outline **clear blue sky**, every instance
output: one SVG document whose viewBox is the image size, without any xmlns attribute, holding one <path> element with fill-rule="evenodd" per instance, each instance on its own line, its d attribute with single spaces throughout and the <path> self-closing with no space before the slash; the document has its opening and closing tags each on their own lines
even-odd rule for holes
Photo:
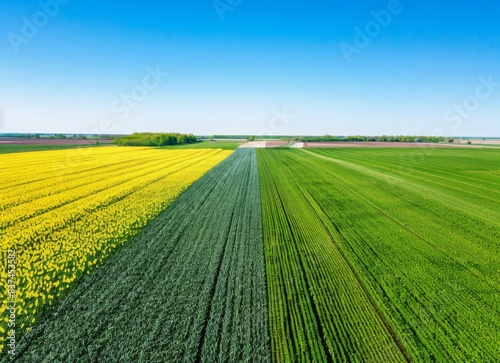
<svg viewBox="0 0 500 363">
<path fill-rule="evenodd" d="M 175 131 L 199 134 L 254 134 L 274 132 L 282 134 L 371 134 L 394 134 L 500 136 L 500 4 L 496 1 L 437 2 L 428 0 L 374 1 L 281 1 L 245 0 L 163 1 L 1 0 L 0 5 L 0 106 L 3 114 L 0 132 L 100 132 L 128 133 L 136 131 Z M 148 75 L 158 68 L 156 79 Z M 284 120 L 279 114 L 293 114 Z"/>
</svg>

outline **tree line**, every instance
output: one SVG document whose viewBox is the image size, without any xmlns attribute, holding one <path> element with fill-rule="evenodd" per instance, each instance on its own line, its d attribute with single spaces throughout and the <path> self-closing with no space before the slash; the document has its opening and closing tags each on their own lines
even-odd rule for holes
<svg viewBox="0 0 500 363">
<path fill-rule="evenodd" d="M 445 141 L 445 137 L 429 136 L 399 135 L 393 136 L 386 135 L 378 136 L 364 136 L 360 135 L 350 136 L 335 136 L 326 135 L 322 136 L 314 136 L 298 137 L 293 141 L 310 142 L 347 142 L 351 141 L 374 142 L 436 142 Z"/>
<path fill-rule="evenodd" d="M 192 134 L 168 133 L 135 133 L 131 135 L 128 135 L 116 138 L 115 141 L 116 144 L 122 146 L 164 146 L 182 144 L 189 144 L 197 142 L 197 138 Z"/>
</svg>

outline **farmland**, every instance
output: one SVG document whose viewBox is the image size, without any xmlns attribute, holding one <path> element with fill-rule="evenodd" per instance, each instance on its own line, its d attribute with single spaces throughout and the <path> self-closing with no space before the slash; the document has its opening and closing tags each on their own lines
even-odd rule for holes
<svg viewBox="0 0 500 363">
<path fill-rule="evenodd" d="M 207 140 L 203 140 L 197 143 L 189 144 L 178 145 L 168 146 L 163 146 L 160 148 L 165 149 L 177 150 L 182 149 L 212 149 L 235 150 L 239 145 L 243 143 L 243 141 L 237 140 L 219 140 L 213 141 Z"/>
<path fill-rule="evenodd" d="M 161 148 L 101 147 L 0 155 L 2 164 L 0 225 L 2 250 L 17 250 L 17 325 L 16 362 L 96 361 L 167 362 L 479 362 L 500 361 L 500 307 L 500 153 L 497 149 L 434 147 L 395 148 L 255 149 L 221 150 L 222 142 L 208 142 Z M 7 313 L 3 304 L 1 336 L 5 340 Z M 2 266 L 2 280 L 7 281 L 6 266 Z"/>
<path fill-rule="evenodd" d="M 19 334 L 27 330 L 35 321 L 38 312 L 55 298 L 59 297 L 84 273 L 99 265 L 112 250 L 126 241 L 143 227 L 193 182 L 231 153 L 222 150 L 170 151 L 139 149 L 97 148 L 21 153 L 1 156 L 2 171 L 1 178 L 1 202 L 0 230 L 2 234 L 1 251 L 15 250 L 17 255 L 16 294 L 16 326 Z M 0 311 L 2 318 L 0 329 L 2 341 L 7 330 L 6 304 L 2 304 Z M 3 281 L 7 281 L 6 259 L 1 260 L 1 276 Z M 0 291 L 2 301 L 7 301 L 7 288 Z"/>
<path fill-rule="evenodd" d="M 500 330 L 499 278 L 500 238 L 499 152 L 492 150 L 465 150 L 448 149 L 412 150 L 404 149 L 356 150 L 338 149 L 334 150 L 267 150 L 258 153 L 262 190 L 267 273 L 269 293 L 271 337 L 274 361 L 328 359 L 328 350 L 336 361 L 396 361 L 392 359 L 369 358 L 384 349 L 393 353 L 387 337 L 385 345 L 369 344 L 384 336 L 378 316 L 385 324 L 403 354 L 410 360 L 418 362 L 497 361 L 500 357 L 498 341 Z M 376 336 L 366 334 L 370 331 L 380 332 Z M 330 256 L 338 259 L 329 263 Z"/>
<path fill-rule="evenodd" d="M 254 150 L 239 150 L 198 180 L 170 206 L 92 274 L 83 277 L 75 290 L 67 296 L 62 304 L 50 310 L 40 318 L 40 322 L 19 345 L 18 362 L 90 361 L 161 362 L 269 361 L 269 339 L 266 288 L 260 207 L 259 180 Z"/>
<path fill-rule="evenodd" d="M 66 149 L 79 149 L 92 147 L 96 147 L 95 142 L 92 144 L 34 144 L 8 143 L 0 143 L 0 154 L 6 154 L 23 152 L 40 151 L 44 151 Z M 107 146 L 106 144 L 102 147 Z"/>
</svg>

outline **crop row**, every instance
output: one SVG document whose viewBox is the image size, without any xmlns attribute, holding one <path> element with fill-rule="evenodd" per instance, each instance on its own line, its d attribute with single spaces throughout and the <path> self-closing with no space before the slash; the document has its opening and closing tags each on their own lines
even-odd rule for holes
<svg viewBox="0 0 500 363">
<path fill-rule="evenodd" d="M 447 151 L 436 151 L 411 168 L 400 168 L 401 155 L 415 151 L 390 150 L 345 153 L 337 150 L 284 150 L 270 154 L 276 165 L 286 165 L 287 174 L 279 177 L 289 183 L 298 185 L 309 198 L 311 205 L 316 205 L 316 219 L 321 220 L 353 269 L 377 308 L 407 352 L 410 359 L 417 362 L 482 361 L 496 361 L 500 356 L 497 340 L 500 332 L 500 313 L 498 271 L 500 221 L 494 216 L 499 212 L 482 201 L 486 198 L 495 201 L 494 179 L 491 172 L 480 172 L 475 157 L 463 149 L 463 154 L 451 154 Z M 443 171 L 440 166 L 449 157 L 449 167 Z M 450 178 L 447 189 L 440 184 L 445 177 Z M 474 170 L 476 179 L 466 177 Z M 457 181 L 450 177 L 455 172 Z M 472 186 L 463 187 L 464 182 Z"/>
<path fill-rule="evenodd" d="M 104 148 L 78 153 L 74 150 L 13 155 L 0 160 L 6 172 L 0 175 L 0 229 L 2 250 L 16 249 L 18 266 L 17 324 L 21 333 L 15 360 L 21 362 L 86 361 L 217 362 L 427 362 L 498 361 L 500 328 L 500 208 L 499 153 L 495 150 L 410 149 L 238 150 L 231 154 L 217 150 L 171 150 Z M 5 338 L 6 306 L 1 308 L 0 339 Z M 1 265 L 1 278 L 7 282 L 6 265 Z M 52 306 L 53 298 L 68 295 Z"/>
<path fill-rule="evenodd" d="M 259 178 L 254 150 L 238 150 L 198 180 L 165 210 L 105 261 L 102 266 L 89 275 L 85 275 L 61 303 L 46 310 L 32 330 L 19 342 L 17 362 L 85 361 L 160 362 L 237 362 L 267 362 L 270 357 L 266 283 L 262 237 Z"/>
<path fill-rule="evenodd" d="M 304 174 L 304 170 L 294 170 L 288 165 L 295 160 L 279 157 L 289 152 L 267 151 L 258 153 L 261 183 L 264 236 L 270 310 L 270 323 L 273 360 L 277 362 L 293 361 L 298 362 L 324 361 L 375 362 L 388 361 L 392 362 L 405 361 L 405 353 L 384 321 L 340 249 L 328 226 L 324 226 L 323 211 L 309 190 L 310 185 L 327 185 L 317 178 L 317 174 Z M 298 183 L 299 179 L 308 183 Z"/>
<path fill-rule="evenodd" d="M 1 243 L 2 250 L 16 250 L 17 259 L 16 278 L 16 332 L 20 335 L 30 327 L 43 307 L 62 294 L 84 273 L 99 265 L 111 251 L 135 234 L 192 183 L 214 166 L 228 156 L 229 152 L 213 151 L 157 151 L 146 152 L 129 149 L 125 152 L 116 148 L 95 149 L 87 158 L 86 164 L 101 171 L 97 178 L 88 178 L 88 183 L 78 180 L 79 187 L 73 189 L 72 168 L 68 169 L 68 182 L 64 181 L 64 173 L 56 176 L 61 188 L 57 194 L 52 194 L 52 180 L 48 174 L 42 179 L 46 182 L 45 195 L 40 195 L 37 202 L 20 202 L 2 214 Z M 11 200 L 26 193 L 26 187 L 34 184 L 22 183 L 30 177 L 37 180 L 37 167 L 31 173 L 27 164 L 32 156 L 41 160 L 45 157 L 46 168 L 66 151 L 54 151 L 27 154 L 24 164 L 20 159 L 18 165 L 25 170 L 24 178 L 19 177 L 20 190 L 12 186 L 2 192 L 2 199 Z M 142 155 L 143 164 L 152 164 L 116 177 L 113 167 L 108 176 L 107 166 L 115 162 L 113 156 L 115 152 L 123 165 L 127 168 L 127 160 L 120 157 L 127 153 L 134 159 L 136 151 Z M 0 308 L 0 345 L 6 335 L 8 319 L 5 303 Z M 6 258 L 0 262 L 2 280 L 7 281 Z M 16 170 L 16 164 L 11 162 L 5 170 L 5 178 Z M 0 294 L 1 301 L 7 301 L 7 291 L 3 288 Z M 80 179 L 87 179 L 85 173 L 80 175 Z M 11 160 L 4 155 L 5 160 Z"/>
</svg>

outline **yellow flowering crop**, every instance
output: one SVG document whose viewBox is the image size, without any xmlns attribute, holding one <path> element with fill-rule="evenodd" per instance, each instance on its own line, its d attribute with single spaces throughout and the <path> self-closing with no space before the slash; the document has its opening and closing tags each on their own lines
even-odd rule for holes
<svg viewBox="0 0 500 363">
<path fill-rule="evenodd" d="M 135 234 L 151 219 L 155 217 L 186 188 L 214 166 L 230 155 L 231 151 L 201 149 L 185 150 L 165 150 L 146 148 L 103 147 L 93 148 L 22 153 L 0 155 L 0 243 L 3 254 L 0 260 L 0 277 L 2 281 L 0 315 L 0 353 L 3 349 L 8 330 L 9 310 L 7 251 L 15 250 L 16 315 L 15 320 L 17 334 L 27 330 L 34 323 L 37 312 L 66 289 L 84 273 L 99 265 L 112 250 Z"/>
</svg>

